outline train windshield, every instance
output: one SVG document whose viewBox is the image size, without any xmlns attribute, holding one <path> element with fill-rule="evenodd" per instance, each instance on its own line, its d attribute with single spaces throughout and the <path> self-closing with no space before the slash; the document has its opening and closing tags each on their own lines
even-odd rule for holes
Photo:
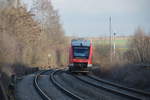
<svg viewBox="0 0 150 100">
<path fill-rule="evenodd" d="M 73 52 L 74 58 L 88 59 L 89 57 L 89 47 L 73 47 Z"/>
</svg>

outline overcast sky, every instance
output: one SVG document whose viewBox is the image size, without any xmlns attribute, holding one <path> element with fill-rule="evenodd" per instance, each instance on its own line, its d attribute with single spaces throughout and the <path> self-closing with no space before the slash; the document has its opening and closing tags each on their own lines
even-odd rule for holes
<svg viewBox="0 0 150 100">
<path fill-rule="evenodd" d="M 150 0 L 51 0 L 54 7 L 56 9 L 59 11 L 60 19 L 61 17 L 61 22 L 67 35 L 87 36 L 91 36 L 93 37 L 100 36 L 104 36 L 109 34 L 109 16 L 113 17 L 112 18 L 112 27 L 113 27 L 112 31 L 117 33 L 119 35 L 129 35 L 134 33 L 135 29 L 139 26 L 143 28 L 146 32 L 150 32 Z"/>
</svg>

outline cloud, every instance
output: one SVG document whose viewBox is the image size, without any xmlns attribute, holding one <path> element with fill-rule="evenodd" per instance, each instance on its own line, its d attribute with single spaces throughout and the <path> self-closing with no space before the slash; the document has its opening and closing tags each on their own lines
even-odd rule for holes
<svg viewBox="0 0 150 100">
<path fill-rule="evenodd" d="M 109 16 L 112 16 L 113 31 L 124 34 L 129 34 L 134 32 L 134 29 L 138 26 L 142 26 L 148 33 L 150 30 L 150 23 L 149 25 L 150 15 L 149 10 L 150 8 L 149 3 L 150 5 L 150 0 L 51 0 L 54 7 L 54 8 L 58 10 L 61 17 L 61 21 L 66 32 L 66 34 L 72 35 L 75 33 L 77 34 L 75 35 L 88 36 L 97 36 L 104 35 L 109 32 L 108 29 L 108 21 Z M 24 0 L 27 4 L 32 6 L 32 0 Z"/>
</svg>

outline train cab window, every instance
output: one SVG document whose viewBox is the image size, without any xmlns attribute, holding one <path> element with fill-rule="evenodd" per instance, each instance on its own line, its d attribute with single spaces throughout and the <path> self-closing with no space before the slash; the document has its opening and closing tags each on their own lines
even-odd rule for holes
<svg viewBox="0 0 150 100">
<path fill-rule="evenodd" d="M 88 59 L 89 57 L 89 49 L 90 51 L 89 47 L 73 47 L 73 52 L 74 58 Z"/>
</svg>

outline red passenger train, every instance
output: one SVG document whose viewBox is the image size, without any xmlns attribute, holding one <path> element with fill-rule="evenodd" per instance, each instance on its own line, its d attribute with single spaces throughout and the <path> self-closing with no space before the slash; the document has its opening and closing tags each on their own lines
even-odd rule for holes
<svg viewBox="0 0 150 100">
<path fill-rule="evenodd" d="M 77 40 L 73 40 L 71 41 L 71 45 L 69 53 L 69 71 L 74 72 L 88 72 L 90 68 L 91 66 L 92 68 L 92 57 L 93 53 L 92 48 L 92 41 L 88 40 L 83 40 L 79 39 Z"/>
</svg>

